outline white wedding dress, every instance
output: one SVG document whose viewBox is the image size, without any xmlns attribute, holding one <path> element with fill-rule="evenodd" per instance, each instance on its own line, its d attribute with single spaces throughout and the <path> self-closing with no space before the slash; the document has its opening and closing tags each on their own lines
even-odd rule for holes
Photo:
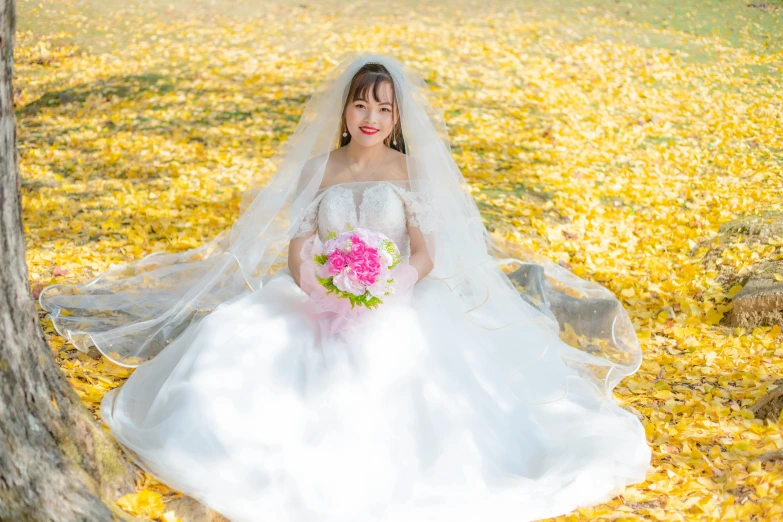
<svg viewBox="0 0 783 522">
<path fill-rule="evenodd" d="M 193 496 L 233 521 L 445 522 L 482 520 L 520 522 L 564 514 L 580 506 L 605 502 L 628 485 L 643 481 L 651 458 L 643 427 L 634 415 L 604 397 L 560 357 L 572 348 L 548 332 L 544 322 L 528 321 L 493 331 L 468 320 L 444 282 L 423 277 L 413 288 L 409 302 L 378 307 L 354 330 L 335 335 L 322 332 L 307 311 L 308 297 L 285 268 L 268 277 L 261 288 L 223 303 L 133 373 L 123 386 L 107 393 L 101 405 L 101 414 L 114 436 L 141 467 L 171 487 Z M 322 241 L 325 230 L 351 225 L 372 228 L 392 237 L 406 255 L 409 251 L 408 225 L 427 228 L 426 217 L 405 188 L 384 182 L 368 186 L 359 202 L 342 185 L 324 188 L 306 211 L 298 236 L 316 228 Z M 540 353 L 531 366 L 528 352 Z M 533 402 L 524 389 L 537 392 Z"/>
</svg>

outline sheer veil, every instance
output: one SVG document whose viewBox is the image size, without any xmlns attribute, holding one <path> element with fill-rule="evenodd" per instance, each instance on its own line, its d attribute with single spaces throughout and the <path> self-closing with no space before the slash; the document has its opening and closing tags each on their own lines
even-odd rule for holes
<svg viewBox="0 0 783 522">
<path fill-rule="evenodd" d="M 582 279 L 542 256 L 500 245 L 489 236 L 465 181 L 452 156 L 445 121 L 433 93 L 418 74 L 388 55 L 376 53 L 352 53 L 333 69 L 307 103 L 296 129 L 271 160 L 277 171 L 264 186 L 251 186 L 245 191 L 240 205 L 241 215 L 232 226 L 201 247 L 178 253 L 157 252 L 127 264 L 111 265 L 105 273 L 78 285 L 50 285 L 39 294 L 40 306 L 50 314 L 56 330 L 82 352 L 93 346 L 114 363 L 132 368 L 152 358 L 190 326 L 202 320 L 214 307 L 260 289 L 277 268 L 284 266 L 289 242 L 320 185 L 330 153 L 338 146 L 342 111 L 353 75 L 367 62 L 382 63 L 391 74 L 399 104 L 410 188 L 433 213 L 435 227 L 424 235 L 435 266 L 427 278 L 447 286 L 464 308 L 463 318 L 490 332 L 521 324 L 550 331 L 548 346 L 531 346 L 520 337 L 518 350 L 527 351 L 532 365 L 548 350 L 557 350 L 563 361 L 594 383 L 598 392 L 610 398 L 612 389 L 623 377 L 636 371 L 641 361 L 641 350 L 631 321 L 618 299 L 602 285 Z"/>
</svg>

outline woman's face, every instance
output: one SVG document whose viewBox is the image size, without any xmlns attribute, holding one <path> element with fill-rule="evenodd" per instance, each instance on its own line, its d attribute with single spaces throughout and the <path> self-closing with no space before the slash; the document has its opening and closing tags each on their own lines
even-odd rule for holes
<svg viewBox="0 0 783 522">
<path fill-rule="evenodd" d="M 391 83 L 386 81 L 378 85 L 378 95 L 381 99 L 374 99 L 371 87 L 365 96 L 372 98 L 368 100 L 359 98 L 350 103 L 346 108 L 346 124 L 352 140 L 364 146 L 371 146 L 381 143 L 391 134 L 397 119 L 393 112 L 392 102 L 393 94 Z"/>
</svg>

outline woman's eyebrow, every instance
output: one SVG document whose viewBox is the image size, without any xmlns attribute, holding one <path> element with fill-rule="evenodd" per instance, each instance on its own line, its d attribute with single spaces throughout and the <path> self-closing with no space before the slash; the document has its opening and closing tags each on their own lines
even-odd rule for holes
<svg viewBox="0 0 783 522">
<path fill-rule="evenodd" d="M 369 101 L 361 97 L 357 98 L 353 101 L 362 101 L 366 102 Z M 392 103 L 390 102 L 381 102 L 378 104 L 383 105 L 392 105 Z"/>
</svg>

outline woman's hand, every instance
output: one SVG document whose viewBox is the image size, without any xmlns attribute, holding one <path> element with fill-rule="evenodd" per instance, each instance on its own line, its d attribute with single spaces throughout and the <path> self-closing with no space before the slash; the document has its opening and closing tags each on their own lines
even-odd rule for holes
<svg viewBox="0 0 783 522">
<path fill-rule="evenodd" d="M 394 280 L 394 292 L 391 296 L 383 298 L 384 301 L 407 302 L 411 296 L 413 288 L 420 278 L 420 276 L 417 268 L 409 262 L 409 258 L 404 258 L 391 272 L 391 276 Z"/>
</svg>

